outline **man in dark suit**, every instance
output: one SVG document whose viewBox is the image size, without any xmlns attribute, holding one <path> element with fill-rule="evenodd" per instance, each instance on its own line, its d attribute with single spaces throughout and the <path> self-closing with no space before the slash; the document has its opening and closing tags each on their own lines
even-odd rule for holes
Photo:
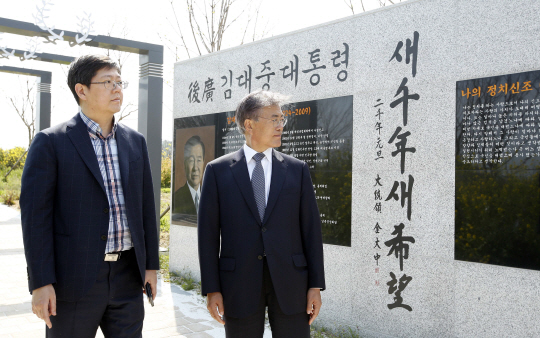
<svg viewBox="0 0 540 338">
<path fill-rule="evenodd" d="M 192 136 L 186 143 L 184 147 L 184 158 L 183 162 L 186 178 L 186 184 L 176 191 L 173 196 L 174 202 L 173 209 L 173 213 L 182 214 L 196 215 L 199 204 L 199 201 L 201 193 L 201 185 L 204 163 L 205 150 L 204 145 L 199 136 Z"/>
<path fill-rule="evenodd" d="M 144 314 L 142 286 L 148 282 L 155 296 L 159 264 L 157 227 L 150 167 L 145 139 L 141 134 L 115 121 L 114 114 L 120 110 L 127 82 L 122 81 L 118 65 L 106 56 L 89 55 L 80 57 L 71 64 L 68 76 L 68 85 L 82 110 L 70 120 L 36 134 L 29 151 L 23 174 L 20 201 L 24 244 L 33 312 L 47 323 L 46 337 L 94 338 L 99 326 L 106 337 L 141 337 Z"/>
<path fill-rule="evenodd" d="M 273 149 L 281 145 L 281 135 L 286 121 L 281 110 L 281 96 L 267 91 L 258 91 L 245 96 L 236 109 L 236 122 L 246 138 L 246 144 L 238 151 L 221 157 L 209 163 L 205 169 L 198 222 L 198 238 L 202 293 L 208 296 L 207 305 L 212 316 L 219 322 L 224 324 L 227 337 L 239 337 L 254 338 L 263 336 L 266 306 L 268 311 L 273 337 L 283 338 L 287 337 L 296 338 L 309 337 L 309 326 L 318 315 L 321 305 L 320 291 L 325 288 L 322 235 L 319 213 L 307 164 Z"/>
</svg>

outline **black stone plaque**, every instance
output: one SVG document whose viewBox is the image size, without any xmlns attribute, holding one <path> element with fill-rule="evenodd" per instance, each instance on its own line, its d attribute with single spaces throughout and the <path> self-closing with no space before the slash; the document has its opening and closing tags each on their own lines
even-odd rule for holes
<svg viewBox="0 0 540 338">
<path fill-rule="evenodd" d="M 460 260 L 522 268 L 540 270 L 540 94 L 540 71 L 526 72 L 457 82 L 456 101 L 456 182 L 455 199 L 456 207 L 455 230 L 455 259 Z"/>
<path fill-rule="evenodd" d="M 351 246 L 351 200 L 352 170 L 353 96 L 324 99 L 293 103 L 284 107 L 283 112 L 288 120 L 282 135 L 282 145 L 277 150 L 304 161 L 309 165 L 321 218 L 324 243 L 346 246 Z M 204 143 L 204 166 L 210 161 L 223 155 L 237 151 L 246 141 L 236 126 L 233 112 L 220 113 L 174 119 L 173 197 L 172 224 L 196 226 L 197 217 L 193 207 L 194 201 L 187 192 L 187 180 L 197 181 L 199 168 L 183 155 L 194 153 L 201 155 L 199 146 L 184 146 L 187 142 L 195 136 L 195 144 Z M 194 173 L 194 179 L 188 177 L 190 173 Z"/>
</svg>

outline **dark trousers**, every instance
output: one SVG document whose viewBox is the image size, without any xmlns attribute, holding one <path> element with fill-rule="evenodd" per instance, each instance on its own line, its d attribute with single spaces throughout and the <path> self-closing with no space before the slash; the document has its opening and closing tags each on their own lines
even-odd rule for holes
<svg viewBox="0 0 540 338">
<path fill-rule="evenodd" d="M 238 318 L 230 317 L 225 314 L 224 318 L 225 324 L 226 338 L 262 338 L 264 334 L 265 313 L 265 309 L 268 305 L 268 315 L 273 338 L 310 338 L 309 316 L 305 311 L 298 314 L 288 315 L 284 314 L 280 308 L 270 275 L 267 263 L 265 257 L 263 272 L 263 285 L 261 293 L 260 304 L 255 314 L 245 318 Z"/>
<path fill-rule="evenodd" d="M 122 252 L 120 259 L 114 262 L 102 262 L 95 284 L 83 298 L 76 302 L 57 301 L 57 316 L 51 316 L 52 329 L 46 328 L 46 338 L 53 338 L 62 337 L 69 338 L 94 338 L 99 326 L 105 337 L 118 338 L 142 338 L 142 331 L 144 315 L 144 309 L 142 289 L 142 283 L 137 264 L 134 249 Z"/>
</svg>

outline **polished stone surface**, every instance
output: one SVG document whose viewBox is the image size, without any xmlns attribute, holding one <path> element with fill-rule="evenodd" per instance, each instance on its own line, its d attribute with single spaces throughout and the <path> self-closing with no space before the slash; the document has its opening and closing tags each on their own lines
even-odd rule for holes
<svg viewBox="0 0 540 338">
<path fill-rule="evenodd" d="M 458 81 L 456 91 L 456 181 L 455 258 L 459 260 L 527 269 L 540 270 L 540 176 L 540 70 L 520 73 Z"/>
<path fill-rule="evenodd" d="M 352 168 L 352 134 L 353 100 L 352 96 L 289 103 L 283 109 L 287 122 L 283 129 L 282 144 L 277 150 L 305 161 L 309 166 L 321 217 L 324 244 L 351 246 L 351 190 Z M 205 163 L 226 154 L 237 151 L 245 142 L 234 121 L 234 111 L 199 116 L 178 118 L 174 122 L 175 128 L 174 149 L 176 166 L 173 170 L 173 186 L 179 188 L 184 184 L 185 178 L 181 184 L 175 181 L 181 179 L 183 174 L 183 145 L 191 135 L 198 135 L 207 147 L 213 143 L 213 155 L 206 149 Z M 173 209 L 172 222 L 177 225 L 196 226 L 196 215 L 190 215 L 177 212 Z M 176 170 L 182 170 L 181 174 L 177 176 Z M 176 205 L 174 193 L 172 205 Z M 193 203 L 189 200 L 185 203 Z"/>
</svg>

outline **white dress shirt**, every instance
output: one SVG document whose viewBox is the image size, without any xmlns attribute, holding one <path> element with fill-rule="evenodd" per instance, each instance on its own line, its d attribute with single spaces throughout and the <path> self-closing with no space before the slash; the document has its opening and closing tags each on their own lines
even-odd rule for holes
<svg viewBox="0 0 540 338">
<path fill-rule="evenodd" d="M 270 188 L 271 179 L 272 173 L 272 152 L 273 148 L 269 148 L 264 151 L 265 157 L 261 160 L 261 164 L 264 171 L 265 179 L 265 190 L 266 204 L 268 203 L 268 199 Z M 258 152 L 249 147 L 247 144 L 244 144 L 244 152 L 248 169 L 250 181 L 251 181 L 252 174 L 256 164 L 256 162 L 253 158 L 254 155 L 258 153 Z"/>
<path fill-rule="evenodd" d="M 197 195 L 199 198 L 200 199 L 201 192 L 200 191 L 200 184 L 198 185 L 196 190 L 192 187 L 191 186 L 188 182 L 186 182 L 189 188 L 189 190 L 191 194 L 194 204 L 195 202 L 195 196 Z"/>
<path fill-rule="evenodd" d="M 272 152 L 273 148 L 269 148 L 264 151 L 265 157 L 261 160 L 261 164 L 263 168 L 265 177 L 265 187 L 266 203 L 268 203 L 268 199 L 270 188 L 271 179 L 272 171 Z M 244 145 L 244 152 L 246 159 L 250 180 L 251 180 L 252 174 L 256 164 L 256 162 L 253 158 L 254 155 L 258 153 L 258 152 L 254 150 L 245 144 Z M 323 288 L 317 287 L 316 287 L 310 289 L 321 289 Z"/>
</svg>

